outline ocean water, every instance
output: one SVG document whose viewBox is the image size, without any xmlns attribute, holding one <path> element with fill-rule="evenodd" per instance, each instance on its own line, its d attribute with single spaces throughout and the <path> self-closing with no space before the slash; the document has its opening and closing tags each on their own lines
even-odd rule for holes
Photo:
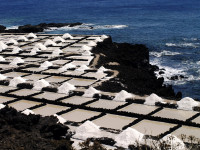
<svg viewBox="0 0 200 150">
<path fill-rule="evenodd" d="M 164 76 L 166 84 L 173 84 L 176 91 L 182 91 L 184 96 L 188 96 L 200 99 L 200 8 L 200 0 L 72 0 L 17 0 L 1 0 L 0 7 L 0 24 L 4 25 L 11 28 L 26 24 L 36 24 L 44 22 L 83 22 L 84 25 L 72 28 L 66 27 L 44 31 L 47 33 L 64 33 L 66 32 L 74 34 L 104 34 L 111 35 L 114 42 L 122 42 L 146 44 L 150 51 L 150 57 L 151 63 L 166 69 Z M 180 81 L 170 81 L 169 77 L 180 73 L 188 78 Z"/>
</svg>

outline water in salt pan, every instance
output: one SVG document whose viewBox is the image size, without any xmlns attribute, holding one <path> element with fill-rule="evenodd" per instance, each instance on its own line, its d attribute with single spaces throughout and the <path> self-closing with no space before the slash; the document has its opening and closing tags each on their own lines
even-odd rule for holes
<svg viewBox="0 0 200 150">
<path fill-rule="evenodd" d="M 22 49 L 18 47 L 14 47 L 12 53 L 15 54 L 20 53 L 18 52 L 22 51 Z"/>
<path fill-rule="evenodd" d="M 98 69 L 97 73 L 102 73 L 108 70 L 109 69 L 107 69 L 102 66 Z"/>
<path fill-rule="evenodd" d="M 170 145 L 170 149 L 175 150 L 185 150 L 185 146 L 184 142 L 175 136 L 170 134 L 166 135 L 166 136 L 162 138 L 162 141 L 166 142 L 167 145 Z"/>
<path fill-rule="evenodd" d="M 47 61 L 46 61 L 40 65 L 40 68 L 44 69 L 49 67 L 53 65 L 51 62 Z"/>
<path fill-rule="evenodd" d="M 28 41 L 28 39 L 24 36 L 19 36 L 18 39 L 18 41 Z"/>
<path fill-rule="evenodd" d="M 86 70 L 90 68 L 85 65 L 81 65 L 80 67 L 75 70 L 77 71 L 81 71 L 81 72 Z"/>
<path fill-rule="evenodd" d="M 37 81 L 36 81 L 33 86 L 33 89 L 36 90 L 41 90 L 41 89 L 50 85 L 49 82 L 45 81 L 47 80 L 42 79 Z"/>
<path fill-rule="evenodd" d="M 0 104 L 0 109 L 2 109 L 7 106 L 3 104 Z"/>
<path fill-rule="evenodd" d="M 18 42 L 16 40 L 12 39 L 11 39 L 6 43 L 9 44 L 18 45 Z"/>
<path fill-rule="evenodd" d="M 0 75 L 0 80 L 5 80 L 7 77 L 1 74 Z"/>
<path fill-rule="evenodd" d="M 38 43 L 34 46 L 37 48 L 41 50 L 46 50 L 48 48 L 46 46 L 41 43 Z"/>
<path fill-rule="evenodd" d="M 49 39 L 43 44 L 46 46 L 56 46 L 57 44 L 53 41 Z"/>
<path fill-rule="evenodd" d="M 74 90 L 77 88 L 75 86 L 69 83 L 66 82 L 64 83 L 59 87 L 58 88 L 58 93 L 63 93 L 68 95 L 68 94 L 70 90 Z"/>
<path fill-rule="evenodd" d="M 155 94 L 153 92 L 151 95 L 145 98 L 145 103 L 143 104 L 150 105 L 155 105 L 156 102 L 163 102 L 163 99 Z"/>
<path fill-rule="evenodd" d="M 5 57 L 4 59 L 1 55 L 0 58 L 0 62 L 3 61 L 5 61 Z"/>
<path fill-rule="evenodd" d="M 35 34 L 31 33 L 30 33 L 26 36 L 29 38 L 37 38 L 37 36 Z"/>
<path fill-rule="evenodd" d="M 102 35 L 101 38 L 103 40 L 108 38 L 108 36 L 106 35 Z"/>
<path fill-rule="evenodd" d="M 68 69 L 75 68 L 76 66 L 70 63 L 67 64 L 60 68 L 59 69 L 60 72 L 66 71 Z"/>
<path fill-rule="evenodd" d="M 23 111 L 21 112 L 26 115 L 35 114 L 32 110 L 28 109 L 26 109 Z"/>
<path fill-rule="evenodd" d="M 62 37 L 64 39 L 73 39 L 73 35 L 72 37 L 69 33 L 65 33 Z"/>
<path fill-rule="evenodd" d="M 189 110 L 193 110 L 194 107 L 199 105 L 199 103 L 193 99 L 189 97 L 186 97 L 177 102 L 178 108 L 178 109 Z"/>
<path fill-rule="evenodd" d="M 23 83 L 27 81 L 21 77 L 15 77 L 10 81 L 9 86 L 16 87 L 19 83 Z"/>
<path fill-rule="evenodd" d="M 59 49 L 57 49 L 53 51 L 52 54 L 54 56 L 59 56 L 61 52 L 62 54 L 63 51 Z"/>
<path fill-rule="evenodd" d="M 54 38 L 53 41 L 54 42 L 64 42 L 66 41 L 62 38 L 58 36 Z"/>
<path fill-rule="evenodd" d="M 128 128 L 121 133 L 115 137 L 115 141 L 118 143 L 114 144 L 119 147 L 129 148 L 128 147 L 129 145 L 133 145 L 137 146 L 137 144 L 142 144 L 143 142 L 143 138 L 144 134 L 143 134 L 138 131 L 134 129 L 129 127 L 130 128 Z"/>
<path fill-rule="evenodd" d="M 24 63 L 24 59 L 23 61 L 20 57 L 15 57 L 17 58 L 14 58 L 10 64 L 11 65 L 17 65 L 19 63 Z"/>
<path fill-rule="evenodd" d="M 92 41 L 90 41 L 87 45 L 91 47 L 98 45 L 95 43 L 97 42 Z"/>
<path fill-rule="evenodd" d="M 80 50 L 84 50 L 82 51 L 87 50 L 89 51 L 93 48 L 86 45 L 83 45 Z"/>
<path fill-rule="evenodd" d="M 56 117 L 57 117 L 58 121 L 57 123 L 59 123 L 64 124 L 66 121 L 63 117 L 59 116 L 56 114 L 52 115 Z"/>
<path fill-rule="evenodd" d="M 100 137 L 101 133 L 100 135 L 100 131 L 99 126 L 95 125 L 94 123 L 90 121 L 87 121 L 81 125 L 76 129 L 76 134 L 72 137 L 85 140 L 86 139 L 92 137 Z"/>
<path fill-rule="evenodd" d="M 103 40 L 99 37 L 95 39 L 95 42 L 103 42 Z"/>
<path fill-rule="evenodd" d="M 94 95 L 95 94 L 100 93 L 101 92 L 92 87 L 91 87 L 85 91 L 83 95 L 83 97 L 93 97 Z"/>
<path fill-rule="evenodd" d="M 93 54 L 88 50 L 85 51 L 81 54 L 84 56 L 91 56 Z"/>
<path fill-rule="evenodd" d="M 8 46 L 1 41 L 0 42 L 0 51 L 1 51 L 7 48 Z"/>
<path fill-rule="evenodd" d="M 126 99 L 131 98 L 135 97 L 134 96 L 133 94 L 129 93 L 124 90 L 120 91 L 120 92 L 116 94 L 115 98 L 112 100 L 117 101 L 126 101 Z"/>
</svg>

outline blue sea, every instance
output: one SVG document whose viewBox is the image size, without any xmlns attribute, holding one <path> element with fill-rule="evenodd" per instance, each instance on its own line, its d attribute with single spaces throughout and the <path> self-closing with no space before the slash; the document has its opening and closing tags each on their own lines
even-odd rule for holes
<svg viewBox="0 0 200 150">
<path fill-rule="evenodd" d="M 66 27 L 44 31 L 47 33 L 66 33 L 66 32 L 74 34 L 104 34 L 111 35 L 114 42 L 122 42 L 146 44 L 150 51 L 150 59 L 152 64 L 155 64 L 166 70 L 164 76 L 166 84 L 173 84 L 175 91 L 183 91 L 183 96 L 187 96 L 200 99 L 200 0 L 1 0 L 0 7 L 0 24 L 4 25 L 10 28 L 15 28 L 20 25 L 29 24 L 38 24 L 44 22 L 48 23 L 53 22 L 83 22 L 84 25 L 72 28 Z M 176 74 L 186 76 L 187 78 L 180 81 L 170 81 L 169 77 Z"/>
</svg>

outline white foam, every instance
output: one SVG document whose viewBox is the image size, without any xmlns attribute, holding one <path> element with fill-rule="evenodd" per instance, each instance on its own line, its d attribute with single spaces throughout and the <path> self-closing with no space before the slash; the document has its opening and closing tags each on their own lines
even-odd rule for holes
<svg viewBox="0 0 200 150">
<path fill-rule="evenodd" d="M 85 51 L 83 50 L 89 50 L 89 51 L 93 48 L 86 45 L 83 45 L 81 48 L 81 50 Z"/>
<path fill-rule="evenodd" d="M 66 41 L 62 38 L 58 36 L 54 38 L 53 41 L 54 42 L 64 42 Z"/>
<path fill-rule="evenodd" d="M 18 29 L 19 26 L 9 26 L 11 27 L 7 27 L 6 30 L 13 29 Z"/>
<path fill-rule="evenodd" d="M 22 49 L 18 47 L 14 47 L 12 53 L 15 54 L 20 53 L 18 52 L 22 51 Z"/>
<path fill-rule="evenodd" d="M 5 61 L 5 57 L 4 59 L 1 55 L 0 58 L 0 62 L 3 61 Z"/>
<path fill-rule="evenodd" d="M 73 36 L 68 33 L 66 33 L 61 37 L 64 39 L 73 39 Z"/>
<path fill-rule="evenodd" d="M 168 146 L 169 145 L 171 150 L 185 150 L 186 148 L 184 142 L 175 136 L 170 134 L 166 135 L 165 137 L 163 137 L 161 141 L 163 142 L 161 143 L 165 142 Z"/>
<path fill-rule="evenodd" d="M 128 91 L 122 90 L 120 92 L 116 94 L 115 98 L 112 100 L 117 101 L 126 101 L 126 99 L 131 98 L 135 97 L 134 96 L 133 94 L 126 92 Z"/>
<path fill-rule="evenodd" d="M 66 64 L 62 67 L 58 69 L 60 70 L 58 71 L 62 72 L 67 70 L 68 69 L 75 68 L 76 66 L 70 63 Z"/>
<path fill-rule="evenodd" d="M 56 114 L 52 115 L 56 117 L 57 117 L 58 121 L 57 123 L 59 123 L 64 124 L 66 121 L 63 117 L 59 116 Z"/>
<path fill-rule="evenodd" d="M 100 137 L 101 133 L 100 132 L 99 126 L 95 125 L 94 123 L 90 121 L 86 121 L 86 122 L 79 126 L 76 130 L 76 132 L 74 136 L 72 137 L 85 140 L 88 138 L 95 137 L 98 138 L 96 137 Z"/>
<path fill-rule="evenodd" d="M 47 80 L 42 79 L 37 81 L 36 81 L 33 86 L 33 89 L 36 90 L 41 90 L 41 89 L 50 85 L 49 82 L 45 81 Z"/>
<path fill-rule="evenodd" d="M 92 41 L 88 42 L 87 46 L 92 47 L 96 46 L 97 45 L 96 42 Z"/>
<path fill-rule="evenodd" d="M 7 48 L 8 46 L 1 41 L 0 42 L 0 51 L 1 51 Z"/>
<path fill-rule="evenodd" d="M 18 41 L 28 41 L 28 39 L 24 36 L 19 36 L 18 39 Z"/>
<path fill-rule="evenodd" d="M 28 109 L 25 110 L 21 112 L 26 115 L 35 114 L 32 110 Z"/>
<path fill-rule="evenodd" d="M 23 61 L 20 57 L 15 57 L 17 58 L 14 58 L 10 64 L 11 65 L 17 65 L 19 63 L 24 63 L 24 59 Z"/>
<path fill-rule="evenodd" d="M 2 109 L 7 106 L 3 104 L 0 104 L 0 109 Z"/>
<path fill-rule="evenodd" d="M 37 36 L 35 34 L 31 33 L 30 33 L 26 36 L 29 38 L 37 38 Z"/>
<path fill-rule="evenodd" d="M 178 109 L 187 110 L 193 110 L 193 106 L 194 107 L 199 105 L 199 103 L 193 99 L 189 97 L 186 97 L 177 102 L 178 108 Z"/>
<path fill-rule="evenodd" d="M 93 97 L 94 95 L 95 94 L 100 93 L 101 92 L 92 87 L 91 87 L 85 91 L 83 95 L 83 97 Z"/>
<path fill-rule="evenodd" d="M 23 83 L 27 81 L 21 77 L 15 77 L 10 81 L 9 86 L 16 87 L 19 83 Z"/>
<path fill-rule="evenodd" d="M 4 80 L 8 77 L 1 74 L 0 75 L 0 80 Z"/>
<path fill-rule="evenodd" d="M 41 43 L 37 43 L 35 46 L 35 47 L 40 49 L 41 50 L 46 50 L 48 48 L 46 46 Z"/>
<path fill-rule="evenodd" d="M 9 44 L 18 45 L 18 42 L 16 40 L 12 39 L 11 39 L 6 43 Z"/>
<path fill-rule="evenodd" d="M 77 88 L 73 85 L 69 83 L 66 82 L 64 83 L 59 87 L 58 88 L 58 93 L 63 93 L 68 95 L 69 91 L 74 90 Z"/>
<path fill-rule="evenodd" d="M 40 68 L 47 68 L 53 65 L 51 62 L 47 61 L 46 61 L 40 65 Z"/>
<path fill-rule="evenodd" d="M 163 102 L 163 99 L 155 94 L 153 92 L 151 95 L 145 98 L 145 103 L 143 104 L 148 105 L 155 105 L 156 102 Z"/>
<path fill-rule="evenodd" d="M 81 54 L 84 56 L 91 56 L 93 54 L 88 50 L 85 51 Z"/>
<path fill-rule="evenodd" d="M 90 68 L 89 67 L 85 65 L 81 65 L 80 67 L 76 69 L 76 71 L 80 71 L 81 72 L 86 70 Z"/>
<path fill-rule="evenodd" d="M 59 49 L 57 49 L 53 51 L 52 54 L 54 56 L 59 56 L 61 52 L 62 54 L 63 51 Z"/>
<path fill-rule="evenodd" d="M 143 134 L 138 131 L 134 129 L 129 127 L 130 128 L 128 128 L 121 133 L 115 137 L 115 141 L 118 143 L 114 144 L 119 147 L 128 148 L 129 145 L 133 145 L 137 146 L 137 144 L 142 144 L 143 142 L 143 138 L 144 134 Z"/>
<path fill-rule="evenodd" d="M 188 47 L 195 48 L 199 47 L 200 43 L 176 43 L 178 44 L 172 43 L 166 43 L 166 46 L 171 47 L 175 47 L 188 48 Z"/>
<path fill-rule="evenodd" d="M 53 41 L 49 39 L 44 43 L 44 46 L 56 46 L 57 44 Z"/>
<path fill-rule="evenodd" d="M 177 52 L 173 52 L 164 50 L 161 52 L 150 52 L 150 55 L 152 55 L 156 57 L 167 56 L 181 55 L 180 54 L 182 53 Z"/>
</svg>

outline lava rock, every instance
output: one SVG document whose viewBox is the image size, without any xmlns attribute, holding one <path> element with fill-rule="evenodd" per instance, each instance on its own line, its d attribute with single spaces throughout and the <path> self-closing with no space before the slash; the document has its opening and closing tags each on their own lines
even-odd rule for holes
<svg viewBox="0 0 200 150">
<path fill-rule="evenodd" d="M 0 25 L 0 32 L 4 32 L 6 28 L 5 26 Z"/>
<path fill-rule="evenodd" d="M 36 25 L 23 25 L 25 26 L 20 26 L 19 25 L 18 30 L 23 33 L 28 33 L 33 32 L 34 33 L 41 32 L 45 31 L 43 30 L 45 29 L 40 26 Z"/>
</svg>

